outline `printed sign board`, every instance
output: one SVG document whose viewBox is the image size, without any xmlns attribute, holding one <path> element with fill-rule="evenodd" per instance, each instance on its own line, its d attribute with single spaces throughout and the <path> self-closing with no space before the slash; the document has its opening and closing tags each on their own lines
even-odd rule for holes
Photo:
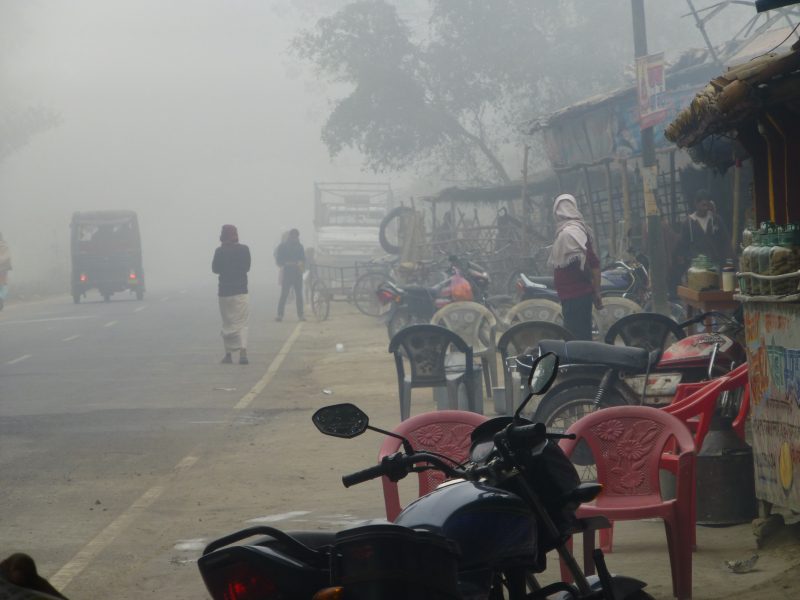
<svg viewBox="0 0 800 600">
<path fill-rule="evenodd" d="M 662 53 L 636 58 L 636 65 L 640 127 L 643 129 L 650 128 L 664 121 L 667 115 L 664 57 Z"/>
</svg>

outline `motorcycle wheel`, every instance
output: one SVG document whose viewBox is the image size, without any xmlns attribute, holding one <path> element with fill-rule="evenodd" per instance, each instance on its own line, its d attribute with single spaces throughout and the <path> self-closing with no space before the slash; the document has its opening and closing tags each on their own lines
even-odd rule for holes
<svg viewBox="0 0 800 600">
<path fill-rule="evenodd" d="M 552 396 L 544 399 L 537 409 L 532 421 L 544 423 L 550 433 L 564 433 L 574 423 L 579 419 L 595 411 L 595 397 L 597 389 L 596 385 L 586 383 L 571 387 L 566 387 Z M 596 480 L 596 469 L 594 459 L 587 445 L 581 440 L 572 456 L 572 461 L 576 468 L 582 481 L 588 482 Z M 606 390 L 600 409 L 615 406 L 622 406 L 628 404 L 622 396 L 614 390 Z"/>
<path fill-rule="evenodd" d="M 428 321 L 413 314 L 406 309 L 401 308 L 396 310 L 389 321 L 387 325 L 388 334 L 390 339 L 394 337 L 398 332 L 405 328 L 415 324 L 419 324 L 428 323 Z"/>
</svg>

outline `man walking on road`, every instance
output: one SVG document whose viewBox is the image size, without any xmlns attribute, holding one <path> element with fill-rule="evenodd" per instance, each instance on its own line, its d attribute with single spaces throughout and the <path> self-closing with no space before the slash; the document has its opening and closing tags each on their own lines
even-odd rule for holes
<svg viewBox="0 0 800 600">
<path fill-rule="evenodd" d="M 232 363 L 232 353 L 239 351 L 239 364 L 249 364 L 247 353 L 247 341 L 249 314 L 248 274 L 251 264 L 251 256 L 248 246 L 239 243 L 238 232 L 234 225 L 223 225 L 220 237 L 221 245 L 216 249 L 212 263 L 212 272 L 219 275 L 219 303 L 222 320 L 222 329 L 221 333 L 225 347 L 225 355 L 221 362 L 226 365 Z"/>
<path fill-rule="evenodd" d="M 290 290 L 294 290 L 298 320 L 304 321 L 302 278 L 304 270 L 305 256 L 304 248 L 299 239 L 299 232 L 296 228 L 289 231 L 288 238 L 277 247 L 275 254 L 276 262 L 282 271 L 281 284 L 282 288 L 278 306 L 276 321 L 282 321 L 286 302 Z"/>
</svg>

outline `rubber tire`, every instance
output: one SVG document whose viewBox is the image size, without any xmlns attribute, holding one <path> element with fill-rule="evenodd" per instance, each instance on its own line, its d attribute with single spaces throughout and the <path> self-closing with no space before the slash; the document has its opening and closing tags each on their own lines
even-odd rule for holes
<svg viewBox="0 0 800 600">
<path fill-rule="evenodd" d="M 543 422 L 549 430 L 554 419 L 564 408 L 579 406 L 584 403 L 593 405 L 597 389 L 597 385 L 586 382 L 573 386 L 566 386 L 551 396 L 545 398 L 535 412 L 534 422 Z M 628 403 L 616 390 L 606 390 L 601 408 L 627 405 Z M 553 429 L 553 432 L 563 432 L 561 428 Z"/>
<path fill-rule="evenodd" d="M 392 220 L 399 217 L 404 214 L 410 214 L 415 212 L 413 208 L 406 206 L 398 206 L 387 213 L 380 223 L 379 238 L 380 245 L 387 254 L 399 255 L 401 251 L 400 247 L 391 243 L 388 239 L 387 234 L 387 229 Z"/>
<path fill-rule="evenodd" d="M 322 280 L 317 280 L 312 283 L 309 296 L 312 312 L 318 321 L 324 321 L 329 318 L 330 310 L 330 294 Z"/>
<path fill-rule="evenodd" d="M 353 287 L 352 296 L 353 302 L 357 309 L 363 314 L 369 316 L 376 317 L 380 316 L 382 307 L 375 293 L 378 287 L 386 280 L 386 276 L 381 273 L 370 273 L 368 272 L 360 276 L 356 281 Z"/>
<path fill-rule="evenodd" d="M 523 301 L 515 305 L 507 314 L 509 325 L 530 320 L 539 320 L 553 322 L 563 326 L 563 318 L 560 304 L 554 301 L 545 299 L 532 299 Z"/>
<path fill-rule="evenodd" d="M 396 310 L 390 319 L 387 324 L 387 330 L 390 340 L 401 330 L 411 325 L 428 323 L 429 321 L 420 318 L 404 308 L 401 308 Z"/>
<path fill-rule="evenodd" d="M 525 272 L 521 270 L 516 268 L 510 275 L 507 280 L 506 285 L 506 290 L 508 294 L 516 296 L 518 293 L 517 282 L 521 275 Z"/>
</svg>

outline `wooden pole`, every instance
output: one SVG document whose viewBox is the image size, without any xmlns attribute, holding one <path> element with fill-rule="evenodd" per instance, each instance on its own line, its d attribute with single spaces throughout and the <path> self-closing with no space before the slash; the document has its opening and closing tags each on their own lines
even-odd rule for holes
<svg viewBox="0 0 800 600">
<path fill-rule="evenodd" d="M 610 164 L 610 160 L 605 163 L 606 184 L 608 199 L 610 226 L 609 224 L 609 255 L 612 260 L 619 258 L 617 250 L 617 241 L 616 230 L 617 232 L 613 203 L 613 193 L 612 176 Z"/>
</svg>

